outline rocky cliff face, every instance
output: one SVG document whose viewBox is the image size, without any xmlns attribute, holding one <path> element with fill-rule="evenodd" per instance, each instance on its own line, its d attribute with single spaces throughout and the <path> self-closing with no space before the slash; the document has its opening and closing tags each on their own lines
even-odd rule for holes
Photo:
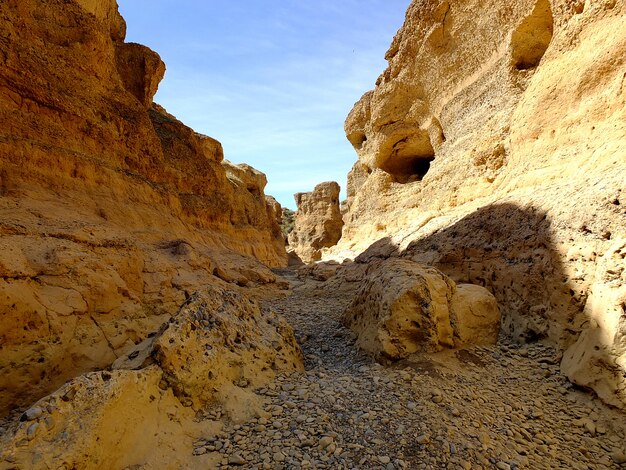
<svg viewBox="0 0 626 470">
<path fill-rule="evenodd" d="M 289 234 L 288 241 L 290 246 L 302 261 L 309 263 L 321 259 L 322 249 L 335 246 L 341 237 L 343 222 L 339 202 L 340 186 L 335 182 L 325 182 L 317 185 L 311 193 L 295 193 L 297 208 L 294 230 Z"/>
<path fill-rule="evenodd" d="M 284 241 L 264 197 L 265 176 L 250 167 L 224 162 L 222 147 L 216 140 L 196 133 L 151 101 L 166 68 L 156 53 L 141 45 L 124 43 L 125 25 L 114 1 L 5 1 L 0 4 L 0 331 L 0 414 L 38 398 L 77 374 L 109 365 L 160 326 L 198 286 L 232 282 L 244 285 L 273 283 L 276 278 L 264 265 L 275 267 L 287 264 Z"/>
<path fill-rule="evenodd" d="M 565 351 L 562 369 L 577 384 L 594 389 L 605 401 L 617 406 L 626 406 L 625 292 L 626 214 L 624 204 L 626 152 L 626 4 L 619 0 L 591 2 L 555 0 L 519 0 L 512 2 L 414 0 L 386 56 L 390 64 L 377 81 L 376 88 L 363 96 L 347 118 L 345 130 L 360 158 L 349 175 L 346 226 L 334 256 L 340 257 L 370 249 L 361 258 L 401 255 L 436 267 L 457 281 L 484 285 L 496 296 L 502 312 L 504 333 L 521 341 L 548 340 Z"/>
</svg>

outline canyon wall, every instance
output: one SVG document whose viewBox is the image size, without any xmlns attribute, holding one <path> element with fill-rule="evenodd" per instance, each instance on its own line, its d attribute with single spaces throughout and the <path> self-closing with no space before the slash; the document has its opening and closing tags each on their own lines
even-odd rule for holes
<svg viewBox="0 0 626 470">
<path fill-rule="evenodd" d="M 626 195 L 626 3 L 621 0 L 578 1 L 562 0 L 517 0 L 513 2 L 440 0 L 413 0 L 404 22 L 386 55 L 389 66 L 377 80 L 375 89 L 363 95 L 346 120 L 346 134 L 359 156 L 349 176 L 343 237 L 328 258 L 356 257 L 358 263 L 380 257 L 401 256 L 434 266 L 456 281 L 484 285 L 496 296 L 503 316 L 503 333 L 520 341 L 547 340 L 565 353 L 561 368 L 573 382 L 596 391 L 608 404 L 626 406 Z"/>
<path fill-rule="evenodd" d="M 151 101 L 166 69 L 158 55 L 143 45 L 124 43 L 125 25 L 115 1 L 9 0 L 0 3 L 0 284 L 0 414 L 45 395 L 79 373 L 105 367 L 156 331 L 198 287 L 227 282 L 251 286 L 276 282 L 276 276 L 267 268 L 287 265 L 284 242 L 270 203 L 264 199 L 265 175 L 246 165 L 233 165 L 225 160 L 220 142 L 198 134 Z"/>
</svg>

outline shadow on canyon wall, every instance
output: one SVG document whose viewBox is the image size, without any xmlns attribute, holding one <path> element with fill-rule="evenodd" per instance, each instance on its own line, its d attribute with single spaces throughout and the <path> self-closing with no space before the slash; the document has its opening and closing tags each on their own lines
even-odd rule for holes
<svg viewBox="0 0 626 470">
<path fill-rule="evenodd" d="M 365 263 L 376 258 L 401 257 L 438 268 L 458 283 L 470 283 L 484 286 L 494 294 L 498 301 L 502 316 L 502 334 L 520 343 L 550 339 L 562 352 L 577 341 L 584 327 L 598 327 L 584 309 L 589 291 L 579 288 L 564 265 L 565 252 L 556 245 L 550 219 L 545 211 L 532 207 L 522 207 L 509 203 L 488 205 L 468 215 L 450 226 L 411 241 L 405 249 L 401 249 L 388 237 L 377 241 L 355 259 L 355 263 Z M 589 346 L 594 351 L 580 350 L 567 360 L 575 362 L 573 369 L 584 370 L 586 361 L 591 361 L 594 367 L 604 371 L 596 374 L 604 384 L 619 384 L 626 375 L 626 371 L 616 363 L 609 343 Z"/>
<path fill-rule="evenodd" d="M 534 208 L 522 208 L 508 203 L 487 206 L 465 217 L 450 227 L 436 232 L 424 238 L 412 241 L 401 255 L 419 262 L 427 262 L 443 272 L 456 281 L 481 285 L 491 291 L 497 298 L 503 315 L 503 332 L 514 339 L 527 342 L 547 338 L 561 342 L 576 334 L 576 322 L 583 308 L 585 299 L 577 298 L 564 270 L 561 254 L 553 241 L 551 223 L 545 211 Z"/>
<path fill-rule="evenodd" d="M 486 206 L 467 216 L 450 226 L 423 237 L 414 239 L 403 251 L 387 237 L 377 241 L 355 259 L 357 263 L 363 263 L 375 258 L 398 256 L 436 267 L 457 282 L 477 284 L 488 288 L 497 297 L 503 316 L 503 332 L 519 341 L 532 341 L 548 338 L 560 340 L 569 334 L 575 334 L 574 323 L 584 304 L 584 299 L 576 298 L 574 291 L 570 288 L 560 255 L 552 241 L 551 225 L 546 213 L 534 208 L 523 208 L 507 203 Z"/>
</svg>

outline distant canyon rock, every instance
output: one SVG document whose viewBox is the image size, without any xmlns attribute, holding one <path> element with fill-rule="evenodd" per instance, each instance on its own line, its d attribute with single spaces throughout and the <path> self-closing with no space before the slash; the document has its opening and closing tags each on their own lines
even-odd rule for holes
<svg viewBox="0 0 626 470">
<path fill-rule="evenodd" d="M 323 249 L 336 245 L 342 234 L 343 221 L 339 202 L 340 186 L 335 182 L 325 182 L 317 185 L 312 192 L 295 194 L 297 209 L 295 220 L 295 225 L 288 238 L 289 245 L 304 262 L 313 262 L 321 259 Z"/>
</svg>

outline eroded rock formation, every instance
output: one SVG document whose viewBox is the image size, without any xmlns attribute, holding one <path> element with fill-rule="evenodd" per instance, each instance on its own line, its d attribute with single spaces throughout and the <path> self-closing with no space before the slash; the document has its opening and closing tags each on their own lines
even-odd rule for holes
<svg viewBox="0 0 626 470">
<path fill-rule="evenodd" d="M 317 185 L 311 193 L 295 193 L 297 208 L 294 228 L 288 236 L 289 245 L 304 262 L 311 262 L 321 259 L 322 249 L 334 246 L 341 237 L 343 222 L 339 202 L 340 186 L 335 182 L 325 182 Z"/>
<path fill-rule="evenodd" d="M 13 468 L 125 468 L 135 465 L 160 467 L 164 465 L 189 468 L 194 442 L 197 438 L 217 431 L 217 421 L 198 421 L 196 413 L 211 403 L 220 403 L 226 408 L 234 406 L 241 417 L 250 417 L 262 412 L 259 399 L 250 389 L 265 384 L 277 374 L 302 370 L 302 358 L 291 329 L 283 319 L 275 315 L 262 315 L 257 305 L 244 296 L 218 288 L 211 288 L 204 292 L 194 293 L 176 315 L 126 356 L 117 360 L 112 371 L 94 372 L 73 379 L 51 395 L 40 400 L 24 413 L 20 426 L 0 438 L 0 460 L 11 463 Z M 204 459 L 194 461 L 195 465 L 215 466 L 215 462 Z M 233 412 L 230 419 L 241 419 Z M 0 468 L 6 468 L 1 461 Z"/>
<path fill-rule="evenodd" d="M 274 283 L 277 277 L 265 266 L 283 266 L 288 263 L 283 240 L 274 217 L 270 217 L 264 198 L 265 176 L 250 167 L 226 163 L 220 143 L 213 139 L 196 133 L 151 101 L 166 68 L 156 53 L 141 45 L 124 43 L 125 25 L 114 1 L 8 1 L 0 3 L 0 324 L 0 414 L 45 395 L 79 373 L 105 367 L 139 343 L 175 312 L 187 295 L 202 286 L 228 282 L 244 285 Z"/>
<path fill-rule="evenodd" d="M 409 260 L 391 258 L 383 261 L 376 261 L 369 264 L 360 290 L 343 315 L 343 323 L 357 334 L 357 345 L 374 356 L 394 360 L 405 358 L 411 354 L 420 351 L 434 352 L 442 349 L 474 344 L 495 344 L 500 330 L 500 314 L 494 296 L 481 286 L 471 285 L 457 285 L 448 277 L 436 269 L 423 266 Z"/>
<path fill-rule="evenodd" d="M 623 299 L 626 213 L 624 206 L 626 146 L 626 90 L 624 73 L 626 52 L 626 4 L 622 1 L 574 2 L 562 0 L 473 1 L 414 1 L 407 12 L 405 24 L 395 37 L 386 56 L 390 64 L 377 81 L 376 88 L 363 96 L 348 117 L 344 129 L 360 158 L 348 177 L 348 199 L 343 236 L 333 253 L 337 259 L 369 249 L 370 256 L 400 255 L 438 268 L 457 282 L 481 284 L 495 294 L 502 312 L 504 333 L 521 341 L 547 340 L 567 353 L 561 367 L 575 383 L 595 390 L 606 402 L 623 407 L 626 403 L 624 332 L 626 309 Z"/>
</svg>

